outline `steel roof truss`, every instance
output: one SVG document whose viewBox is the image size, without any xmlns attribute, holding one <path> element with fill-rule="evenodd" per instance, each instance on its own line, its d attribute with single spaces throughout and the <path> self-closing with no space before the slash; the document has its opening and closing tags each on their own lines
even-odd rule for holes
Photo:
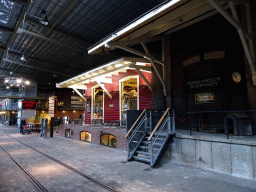
<svg viewBox="0 0 256 192">
<path fill-rule="evenodd" d="M 15 25 L 13 32 L 10 37 L 7 43 L 6 48 L 3 53 L 1 57 L 1 59 L 0 63 L 2 64 L 4 58 L 6 54 L 8 49 L 12 43 L 13 40 L 19 27 L 19 26 L 23 19 L 25 14 L 26 13 L 31 2 L 31 0 L 27 0 L 27 2 L 25 6 L 22 10 L 21 14 L 20 14 L 18 19 Z"/>
<path fill-rule="evenodd" d="M 23 63 L 18 61 L 14 61 L 9 59 L 4 58 L 3 61 L 19 65 L 27 67 L 36 69 L 52 73 L 54 73 L 64 76 L 72 76 L 70 75 L 64 74 L 56 71 L 50 70 L 44 68 L 33 66 L 26 64 Z"/>
<path fill-rule="evenodd" d="M 29 2 L 26 0 L 9 0 L 11 1 L 22 5 L 25 5 Z"/>
<path fill-rule="evenodd" d="M 49 41 L 53 43 L 57 44 L 63 47 L 65 47 L 74 51 L 81 52 L 82 50 L 71 46 L 60 42 L 47 37 L 37 33 L 32 32 L 22 28 L 19 28 L 17 32 L 18 33 L 25 33 L 39 38 L 44 40 Z"/>
</svg>

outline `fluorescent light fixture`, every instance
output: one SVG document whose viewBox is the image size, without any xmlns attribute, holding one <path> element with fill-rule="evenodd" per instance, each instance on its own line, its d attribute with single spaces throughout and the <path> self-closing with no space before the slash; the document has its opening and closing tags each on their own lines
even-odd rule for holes
<svg viewBox="0 0 256 192">
<path fill-rule="evenodd" d="M 119 67 L 123 66 L 123 64 L 117 64 L 114 66 Z"/>
<path fill-rule="evenodd" d="M 151 12 L 144 16 L 140 18 L 131 24 L 126 27 L 115 33 L 115 36 L 112 35 L 111 37 L 99 44 L 89 50 L 88 49 L 88 54 L 89 54 L 100 47 L 106 44 L 112 40 L 123 34 L 139 25 L 149 19 L 163 11 L 167 9 L 173 5 L 177 3 L 182 0 L 173 0 L 156 9 L 151 11 Z"/>
<path fill-rule="evenodd" d="M 144 66 L 146 65 L 146 63 L 138 62 L 137 61 L 135 65 Z"/>
<path fill-rule="evenodd" d="M 48 25 L 49 22 L 48 19 L 47 15 L 45 15 L 44 18 L 43 17 L 40 21 L 40 23 L 44 25 Z"/>
<path fill-rule="evenodd" d="M 24 54 L 23 56 L 22 54 L 22 58 L 21 56 L 20 61 L 26 62 L 27 61 Z"/>
</svg>

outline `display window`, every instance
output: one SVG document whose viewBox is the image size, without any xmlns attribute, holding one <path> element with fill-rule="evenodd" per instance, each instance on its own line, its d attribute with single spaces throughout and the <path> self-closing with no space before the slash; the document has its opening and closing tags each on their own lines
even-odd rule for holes
<svg viewBox="0 0 256 192">
<path fill-rule="evenodd" d="M 136 76 L 132 76 L 122 79 L 120 82 L 120 108 L 121 108 L 120 112 L 120 116 L 121 122 L 125 122 L 126 120 L 126 111 L 129 110 L 138 110 L 139 99 L 139 95 L 138 92 L 139 88 L 138 84 L 139 78 Z"/>
<path fill-rule="evenodd" d="M 86 131 L 82 131 L 81 133 L 80 131 L 80 140 L 82 141 L 91 142 L 91 133 L 90 133 Z"/>
<path fill-rule="evenodd" d="M 92 120 L 96 122 L 98 121 L 96 120 L 101 121 L 103 120 L 104 99 L 104 94 L 103 89 L 98 86 L 93 88 L 92 89 Z M 100 123 L 99 121 L 98 123 Z"/>
<path fill-rule="evenodd" d="M 114 136 L 110 134 L 102 134 L 100 140 L 100 144 L 103 145 L 112 147 L 116 147 L 117 143 L 117 138 Z"/>
</svg>

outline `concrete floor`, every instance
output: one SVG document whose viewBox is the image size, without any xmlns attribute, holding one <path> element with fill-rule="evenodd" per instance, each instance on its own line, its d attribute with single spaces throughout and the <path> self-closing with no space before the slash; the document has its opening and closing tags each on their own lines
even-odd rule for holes
<svg viewBox="0 0 256 192">
<path fill-rule="evenodd" d="M 73 174 L 54 162 L 23 146 L 7 136 L 8 135 L 41 151 L 75 168 L 88 175 L 116 188 L 118 191 L 154 191 L 158 192 L 163 191 L 181 192 L 186 191 L 194 191 L 201 192 L 214 191 L 251 192 L 256 191 L 256 181 L 243 179 L 201 169 L 185 164 L 177 164 L 169 162 L 162 162 L 158 168 L 151 169 L 149 165 L 133 161 L 131 162 L 126 162 L 126 152 L 112 148 L 60 137 L 54 133 L 54 137 L 42 139 L 39 137 L 39 133 L 33 133 L 30 135 L 21 135 L 18 128 L 9 127 L 0 125 L 0 145 L 7 149 L 20 163 L 50 191 L 104 191 L 103 189 L 93 188 L 85 179 Z M 10 158 L 3 153 L 2 149 L 0 149 L 0 191 L 35 191 L 24 175 L 20 172 L 15 164 L 11 162 Z"/>
</svg>

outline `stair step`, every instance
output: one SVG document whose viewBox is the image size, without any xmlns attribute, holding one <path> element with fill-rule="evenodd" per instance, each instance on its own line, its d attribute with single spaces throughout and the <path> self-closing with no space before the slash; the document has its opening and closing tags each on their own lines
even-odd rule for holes
<svg viewBox="0 0 256 192">
<path fill-rule="evenodd" d="M 148 152 L 142 151 L 136 151 L 137 154 L 142 154 L 148 156 L 152 155 Z"/>
<path fill-rule="evenodd" d="M 134 159 L 138 161 L 141 161 L 149 163 L 151 162 L 151 159 L 150 158 L 146 158 L 141 156 L 133 156 Z"/>
<path fill-rule="evenodd" d="M 150 145 L 151 143 L 151 141 L 142 141 L 142 144 L 145 144 Z M 154 145 L 161 146 L 162 146 L 163 143 L 155 142 Z"/>
<path fill-rule="evenodd" d="M 156 138 L 157 139 L 155 140 L 163 141 L 166 139 L 164 138 L 158 138 L 160 137 Z M 155 138 L 156 137 L 152 137 L 152 140 L 154 140 Z M 145 139 L 148 139 L 150 137 L 145 137 Z"/>
<path fill-rule="evenodd" d="M 147 141 L 142 141 L 142 144 L 149 144 L 147 145 L 151 144 L 151 141 L 149 141 L 145 140 Z"/>
<path fill-rule="evenodd" d="M 160 137 L 165 137 L 169 134 L 167 133 L 160 133 L 158 134 L 157 132 L 153 135 L 157 135 Z M 149 136 L 151 133 L 152 132 L 148 132 Z"/>
<path fill-rule="evenodd" d="M 139 148 L 145 150 L 149 150 L 150 152 L 151 148 L 152 147 L 144 146 L 139 146 Z M 160 146 L 154 146 L 153 149 L 154 151 L 159 150 Z"/>
</svg>

